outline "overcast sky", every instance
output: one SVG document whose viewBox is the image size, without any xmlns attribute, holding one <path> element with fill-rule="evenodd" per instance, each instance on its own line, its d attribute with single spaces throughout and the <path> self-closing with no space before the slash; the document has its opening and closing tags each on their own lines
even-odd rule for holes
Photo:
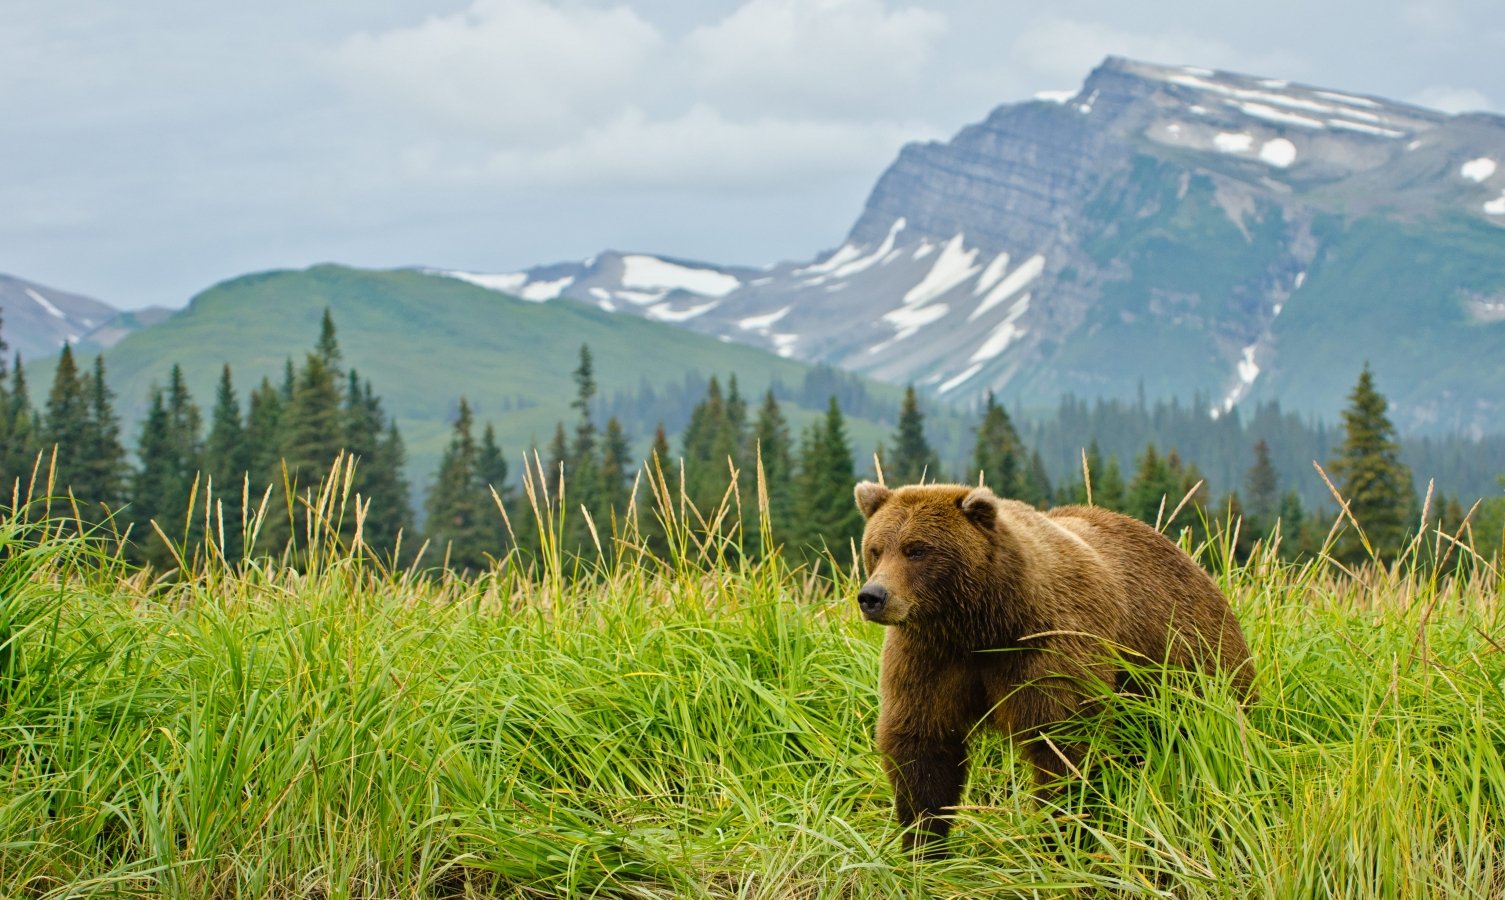
<svg viewBox="0 0 1505 900">
<path fill-rule="evenodd" d="M 906 0 L 258 0 L 249 4 L 195 0 L 0 0 L 0 271 L 126 306 L 177 305 L 218 280 L 250 271 L 332 261 L 369 266 L 427 265 L 498 272 L 620 248 L 743 265 L 804 258 L 840 243 L 876 177 L 906 141 L 943 138 L 1000 104 L 1076 85 L 1104 55 L 1222 68 L 1457 109 L 1505 110 L 1505 5 L 1496 0 L 1264 0 L 1260 3 Z"/>
</svg>

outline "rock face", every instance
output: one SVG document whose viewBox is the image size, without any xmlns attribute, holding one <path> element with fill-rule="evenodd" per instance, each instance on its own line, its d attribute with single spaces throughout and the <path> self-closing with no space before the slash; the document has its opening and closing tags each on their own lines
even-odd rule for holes
<svg viewBox="0 0 1505 900">
<path fill-rule="evenodd" d="M 1001 107 L 948 142 L 907 146 L 880 179 L 843 245 L 810 261 L 757 271 L 622 254 L 505 276 L 464 276 L 537 300 L 563 295 L 903 383 L 912 381 L 943 397 L 968 402 L 990 388 L 1014 403 L 1049 406 L 1065 391 L 1084 396 L 1199 397 L 1220 414 L 1257 398 L 1332 417 L 1366 359 L 1372 364 L 1399 423 L 1408 428 L 1495 430 L 1505 395 L 1505 367 L 1494 366 L 1505 332 L 1505 118 L 1482 114 L 1453 116 L 1387 100 L 1230 73 L 1110 58 L 1090 74 L 1080 91 Z"/>
</svg>

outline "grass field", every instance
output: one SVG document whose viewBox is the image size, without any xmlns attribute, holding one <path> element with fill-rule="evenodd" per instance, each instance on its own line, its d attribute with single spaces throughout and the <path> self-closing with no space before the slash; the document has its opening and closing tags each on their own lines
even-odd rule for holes
<svg viewBox="0 0 1505 900">
<path fill-rule="evenodd" d="M 733 562 L 681 529 L 681 554 L 667 564 L 648 563 L 622 543 L 582 571 L 548 553 L 526 570 L 514 560 L 472 580 L 413 570 L 393 572 L 310 531 L 298 565 L 187 562 L 188 575 L 156 577 L 121 566 L 106 543 L 59 535 L 58 525 L 10 516 L 0 530 L 0 897 L 1129 897 L 1499 897 L 1505 890 L 1505 624 L 1499 574 L 1481 563 L 1463 580 L 1406 570 L 1345 573 L 1324 562 L 1293 569 L 1265 556 L 1246 566 L 1214 565 L 1241 618 L 1260 670 L 1259 700 L 1243 712 L 1215 682 L 1117 702 L 1114 731 L 1095 734 L 1087 776 L 1045 809 L 1020 790 L 1027 777 L 1001 742 L 979 737 L 974 773 L 947 859 L 914 863 L 903 854 L 873 742 L 880 629 L 855 615 L 853 577 L 822 578 L 781 561 Z"/>
</svg>

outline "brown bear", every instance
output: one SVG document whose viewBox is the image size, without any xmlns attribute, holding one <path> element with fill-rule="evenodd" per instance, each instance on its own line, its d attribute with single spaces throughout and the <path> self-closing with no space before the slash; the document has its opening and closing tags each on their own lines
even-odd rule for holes
<svg viewBox="0 0 1505 900">
<path fill-rule="evenodd" d="M 1225 597 L 1206 573 L 1174 543 L 1142 522 L 1101 508 L 1072 506 L 1041 512 L 1022 502 L 998 498 L 988 488 L 937 484 L 890 488 L 864 481 L 855 487 L 856 502 L 867 520 L 861 548 L 868 578 L 857 599 L 866 619 L 888 626 L 882 653 L 877 741 L 908 849 L 919 850 L 949 832 L 948 809 L 958 803 L 966 775 L 968 737 L 980 723 L 1010 736 L 1033 767 L 1041 790 L 1077 769 L 1083 748 L 1053 729 L 1091 706 L 1089 683 L 1119 686 L 1123 659 L 1205 671 L 1226 670 L 1243 698 L 1252 695 L 1252 669 L 1246 642 Z"/>
</svg>

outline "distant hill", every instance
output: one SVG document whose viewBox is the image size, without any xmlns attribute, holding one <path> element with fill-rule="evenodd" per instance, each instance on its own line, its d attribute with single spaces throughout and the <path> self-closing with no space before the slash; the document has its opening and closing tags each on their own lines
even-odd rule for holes
<svg viewBox="0 0 1505 900">
<path fill-rule="evenodd" d="M 1268 399 L 1333 422 L 1365 359 L 1371 362 L 1399 425 L 1411 433 L 1498 432 L 1505 407 L 1505 211 L 1505 117 L 1482 113 L 1451 115 L 1381 98 L 1235 73 L 1109 58 L 1077 89 L 1002 106 L 946 142 L 909 145 L 882 176 L 842 246 L 809 260 L 757 271 L 636 254 L 604 253 L 584 263 L 551 265 L 502 276 L 455 274 L 542 300 L 559 295 L 770 349 L 792 358 L 826 362 L 897 384 L 914 381 L 940 397 L 971 403 L 987 388 L 1026 408 L 1051 408 L 1063 393 L 1124 400 L 1203 396 L 1219 411 Z"/>
<path fill-rule="evenodd" d="M 535 443 L 544 451 L 560 418 L 572 425 L 573 372 L 582 342 L 591 348 L 605 412 L 620 410 L 625 416 L 649 406 L 639 393 L 669 394 L 710 377 L 735 373 L 751 407 L 775 381 L 795 396 L 812 372 L 811 366 L 761 350 L 641 319 L 617 316 L 577 302 L 533 303 L 454 279 L 415 271 L 372 271 L 325 265 L 309 269 L 248 275 L 219 284 L 196 296 L 185 310 L 150 328 L 130 334 L 105 351 L 108 373 L 132 440 L 152 383 L 163 384 L 174 361 L 180 364 L 207 419 L 222 364 L 230 362 L 241 401 L 264 376 L 279 384 L 289 355 L 299 364 L 316 339 L 322 310 L 331 309 L 345 361 L 369 379 L 404 432 L 416 487 L 422 487 L 435 469 L 461 394 L 468 398 L 479 422 L 492 421 L 515 473 L 526 450 Z M 814 379 L 821 384 L 836 378 L 842 390 L 870 393 L 872 408 L 897 409 L 899 390 L 828 371 Z M 854 417 L 849 426 L 861 460 L 892 431 L 892 423 Z M 797 426 L 824 410 L 825 392 L 811 402 L 785 401 L 785 412 Z M 626 418 L 624 423 L 640 448 L 651 440 L 654 420 Z M 935 423 L 939 434 L 960 435 L 962 424 L 945 412 Z M 50 375 L 43 368 L 31 377 L 42 391 Z"/>
</svg>

